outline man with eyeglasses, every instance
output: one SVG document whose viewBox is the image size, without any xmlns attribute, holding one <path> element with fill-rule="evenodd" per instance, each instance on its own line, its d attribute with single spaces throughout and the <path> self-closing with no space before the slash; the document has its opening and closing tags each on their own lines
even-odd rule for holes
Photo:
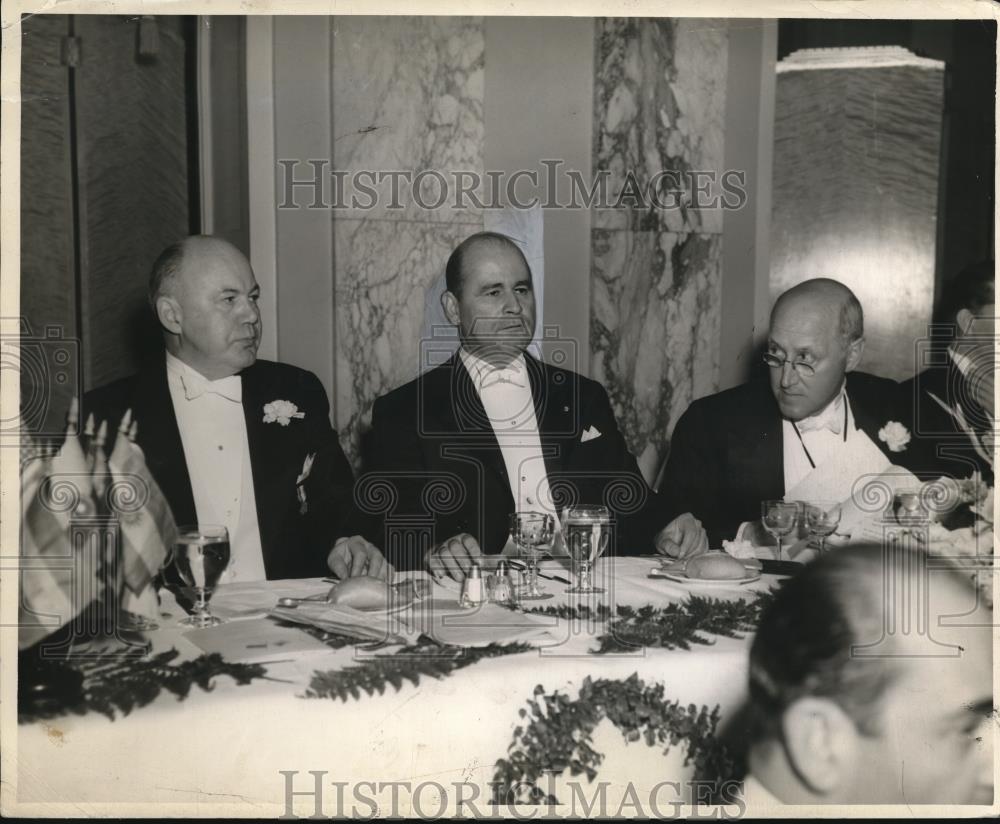
<svg viewBox="0 0 1000 824">
<path fill-rule="evenodd" d="M 723 539 L 734 539 L 742 523 L 758 522 L 762 500 L 778 499 L 843 450 L 864 450 L 875 444 L 893 463 L 904 464 L 906 446 L 897 438 L 886 438 L 885 426 L 892 421 L 910 429 L 898 383 L 856 371 L 864 349 L 863 308 L 847 286 L 831 279 L 819 278 L 802 282 L 781 295 L 773 307 L 764 362 L 768 368 L 768 382 L 754 381 L 694 402 L 676 424 L 661 492 L 669 502 L 669 512 L 690 512 L 706 526 L 710 546 L 719 547 Z"/>
</svg>

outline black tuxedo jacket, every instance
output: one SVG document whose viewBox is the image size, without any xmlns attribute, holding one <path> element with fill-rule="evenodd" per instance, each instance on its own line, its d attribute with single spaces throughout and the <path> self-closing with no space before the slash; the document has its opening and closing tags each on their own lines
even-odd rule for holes
<svg viewBox="0 0 1000 824">
<path fill-rule="evenodd" d="M 930 479 L 943 475 L 959 479 L 967 478 L 977 469 L 987 483 L 993 484 L 994 473 L 989 463 L 979 455 L 968 434 L 961 429 L 954 417 L 935 401 L 931 393 L 950 407 L 960 401 L 967 421 L 973 428 L 988 425 L 989 413 L 978 404 L 967 389 L 964 378 L 946 352 L 941 352 L 938 365 L 933 366 L 902 384 L 905 401 L 912 411 L 914 423 L 913 430 L 918 471 L 921 476 Z"/>
<path fill-rule="evenodd" d="M 672 516 L 688 510 L 701 520 L 707 531 L 711 547 L 719 547 L 723 539 L 733 539 L 741 523 L 759 519 L 761 500 L 782 498 L 785 494 L 784 477 L 782 418 L 766 377 L 693 402 L 676 424 L 660 493 L 667 502 L 667 510 Z M 893 419 L 910 428 L 911 424 L 901 402 L 900 385 L 894 381 L 859 372 L 847 374 L 847 394 L 856 427 L 862 429 L 885 453 L 894 464 L 913 469 L 913 460 L 908 451 L 892 452 L 878 437 L 878 430 Z"/>
<path fill-rule="evenodd" d="M 398 570 L 422 566 L 425 552 L 432 546 L 463 531 L 476 537 L 484 553 L 499 553 L 508 538 L 510 516 L 515 506 L 502 453 L 476 389 L 458 353 L 447 362 L 377 400 L 373 410 L 369 471 L 358 480 L 357 503 L 370 515 L 368 539 L 383 547 Z M 600 385 L 571 371 L 550 366 L 525 354 L 547 477 L 558 509 L 571 503 L 608 505 L 615 520 L 615 545 L 608 552 L 651 552 L 653 535 L 661 517 L 657 500 L 643 479 L 617 425 L 606 392 Z M 583 432 L 597 430 L 601 436 L 583 440 Z"/>
<path fill-rule="evenodd" d="M 333 542 L 347 529 L 351 511 L 353 474 L 329 421 L 329 407 L 325 391 L 315 374 L 292 366 L 261 360 L 241 372 L 243 402 L 264 564 L 268 579 L 320 576 L 328 573 L 326 559 Z M 83 400 L 83 419 L 92 412 L 97 422 L 108 420 L 110 453 L 121 417 L 129 407 L 138 426 L 137 443 L 143 450 L 148 467 L 161 488 L 179 525 L 198 522 L 186 460 L 168 385 L 165 361 L 160 361 L 141 372 L 88 393 Z M 264 405 L 275 400 L 292 401 L 305 416 L 282 427 L 278 422 L 264 423 Z M 307 512 L 301 513 L 295 484 L 307 455 L 316 455 L 306 484 Z"/>
</svg>

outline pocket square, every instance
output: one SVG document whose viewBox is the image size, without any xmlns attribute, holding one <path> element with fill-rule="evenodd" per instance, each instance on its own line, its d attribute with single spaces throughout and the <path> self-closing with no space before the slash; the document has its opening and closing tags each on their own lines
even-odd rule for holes
<svg viewBox="0 0 1000 824">
<path fill-rule="evenodd" d="M 585 443 L 591 440 L 601 437 L 601 432 L 591 425 L 582 434 L 581 439 L 581 443 Z"/>
</svg>

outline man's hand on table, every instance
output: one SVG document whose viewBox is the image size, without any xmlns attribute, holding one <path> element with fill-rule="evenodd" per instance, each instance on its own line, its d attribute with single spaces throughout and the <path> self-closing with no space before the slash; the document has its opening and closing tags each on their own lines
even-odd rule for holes
<svg viewBox="0 0 1000 824">
<path fill-rule="evenodd" d="M 688 558 L 708 551 L 708 544 L 707 535 L 700 521 L 690 513 L 684 513 L 673 520 L 656 535 L 655 544 L 657 552 L 663 554 L 682 559 Z"/>
<path fill-rule="evenodd" d="M 348 537 L 342 537 L 337 540 L 328 556 L 328 567 L 341 580 L 365 575 L 383 580 L 389 579 L 394 571 L 392 565 L 388 563 L 378 548 L 359 535 Z"/>
<path fill-rule="evenodd" d="M 481 563 L 482 551 L 475 537 L 467 533 L 461 533 L 443 542 L 429 552 L 426 559 L 426 564 L 431 574 L 437 577 L 448 576 L 460 582 L 464 581 L 474 562 Z"/>
</svg>

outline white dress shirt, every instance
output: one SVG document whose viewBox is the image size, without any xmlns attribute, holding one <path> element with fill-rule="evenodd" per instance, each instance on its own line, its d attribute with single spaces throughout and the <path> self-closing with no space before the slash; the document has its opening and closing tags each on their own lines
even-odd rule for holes
<svg viewBox="0 0 1000 824">
<path fill-rule="evenodd" d="M 752 774 L 748 774 L 742 782 L 741 793 L 742 799 L 749 808 L 766 808 L 785 805 L 772 793 Z"/>
<path fill-rule="evenodd" d="M 522 354 L 506 367 L 498 368 L 461 348 L 460 355 L 476 389 L 498 441 L 506 468 L 511 492 L 517 511 L 538 511 L 555 515 L 558 524 L 558 516 L 553 505 L 540 439 L 533 398 L 526 363 Z"/>
<path fill-rule="evenodd" d="M 239 375 L 211 381 L 177 358 L 167 353 L 168 384 L 182 443 L 199 523 L 225 525 L 230 535 L 231 559 L 220 583 L 258 581 L 266 580 L 256 506 L 246 424 L 242 404 L 242 383 Z"/>
<path fill-rule="evenodd" d="M 850 447 L 851 440 L 856 435 L 853 416 L 847 399 L 845 382 L 837 396 L 818 413 L 794 423 L 784 418 L 782 422 L 784 486 L 786 493 L 792 489 L 812 471 L 814 467 L 818 467 L 839 450 Z M 845 415 L 846 419 L 846 438 L 845 433 Z"/>
</svg>

